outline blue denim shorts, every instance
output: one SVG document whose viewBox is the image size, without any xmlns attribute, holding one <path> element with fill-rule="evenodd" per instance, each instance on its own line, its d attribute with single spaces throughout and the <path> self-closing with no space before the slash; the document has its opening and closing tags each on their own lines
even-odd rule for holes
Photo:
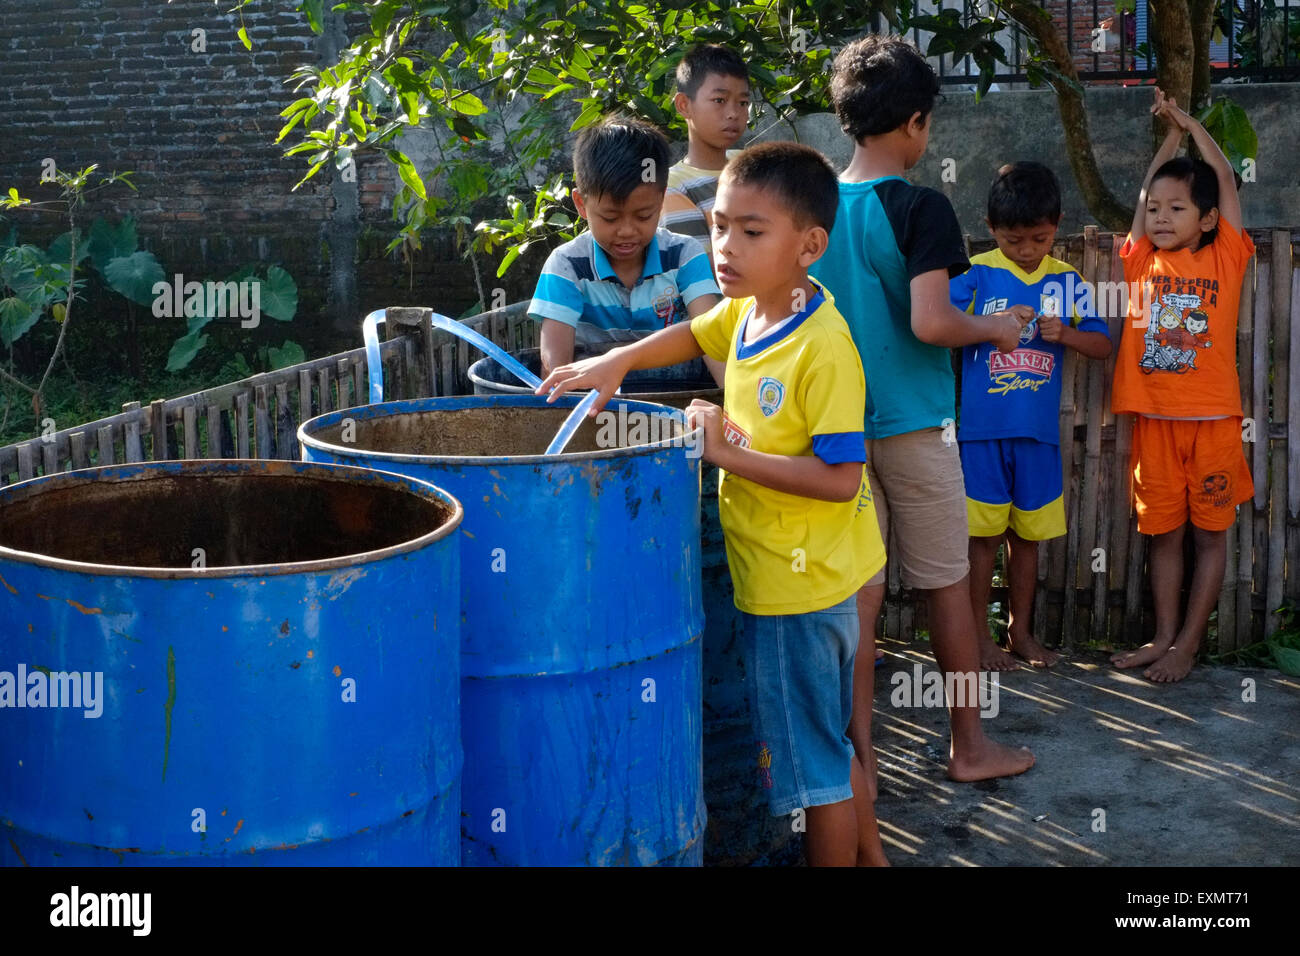
<svg viewBox="0 0 1300 956">
<path fill-rule="evenodd" d="M 837 803 L 852 798 L 850 773 L 855 751 L 846 733 L 851 713 L 854 660 L 859 638 L 856 593 L 839 604 L 816 612 L 770 616 L 742 614 L 746 656 L 752 679 L 746 682 L 756 743 L 758 784 L 767 796 L 772 815 L 784 816 L 799 808 Z"/>
</svg>

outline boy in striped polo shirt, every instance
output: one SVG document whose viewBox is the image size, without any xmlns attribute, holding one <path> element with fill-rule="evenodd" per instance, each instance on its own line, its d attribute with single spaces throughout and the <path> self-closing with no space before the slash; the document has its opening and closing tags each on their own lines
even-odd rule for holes
<svg viewBox="0 0 1300 956">
<path fill-rule="evenodd" d="M 706 255 L 697 240 L 656 228 L 667 182 L 668 142 L 662 134 L 644 122 L 623 118 L 609 118 L 580 132 L 574 154 L 576 188 L 572 195 L 577 210 L 588 222 L 589 230 L 552 251 L 545 264 L 527 314 L 541 322 L 542 375 L 573 360 L 575 344 L 585 346 L 632 340 L 702 313 L 719 300 L 719 292 Z"/>
<path fill-rule="evenodd" d="M 711 217 L 720 174 L 728 159 L 739 151 L 731 149 L 740 139 L 747 127 L 750 103 L 750 89 L 746 63 L 733 51 L 721 45 L 699 45 L 688 50 L 676 69 L 677 93 L 673 102 L 688 126 L 688 149 L 684 158 L 670 168 L 660 225 L 674 232 L 695 237 L 710 254 Z"/>
</svg>

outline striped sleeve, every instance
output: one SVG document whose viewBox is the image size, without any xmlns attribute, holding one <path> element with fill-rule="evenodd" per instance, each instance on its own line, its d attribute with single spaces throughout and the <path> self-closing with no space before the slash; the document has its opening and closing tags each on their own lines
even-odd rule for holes
<svg viewBox="0 0 1300 956">
<path fill-rule="evenodd" d="M 714 278 L 709 258 L 698 241 L 690 237 L 683 237 L 681 241 L 682 247 L 680 251 L 681 263 L 677 271 L 676 281 L 683 302 L 688 305 L 693 301 L 703 295 L 721 295 L 720 290 Z"/>
<path fill-rule="evenodd" d="M 576 326 L 582 316 L 585 302 L 566 256 L 556 250 L 551 253 L 544 266 L 528 309 L 528 316 L 537 319 L 551 319 L 570 326 Z"/>
</svg>

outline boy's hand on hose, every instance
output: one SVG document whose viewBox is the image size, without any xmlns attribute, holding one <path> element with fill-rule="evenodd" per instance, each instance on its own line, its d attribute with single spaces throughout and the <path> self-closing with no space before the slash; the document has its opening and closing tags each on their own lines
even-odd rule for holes
<svg viewBox="0 0 1300 956">
<path fill-rule="evenodd" d="M 702 428 L 704 432 L 703 459 L 711 464 L 718 464 L 718 452 L 727 445 L 723 421 L 723 412 L 720 406 L 695 398 L 685 410 L 689 429 Z"/>
<path fill-rule="evenodd" d="M 988 317 L 994 325 L 995 334 L 988 340 L 1000 350 L 1005 353 L 1013 352 L 1020 345 L 1020 331 L 1034 319 L 1035 313 L 1031 307 L 1024 305 L 1013 305 L 1009 309 L 992 314 Z"/>
<path fill-rule="evenodd" d="M 561 395 L 575 389 L 600 391 L 600 397 L 590 410 L 589 416 L 593 417 L 602 410 L 619 387 L 629 368 L 629 362 L 622 347 L 601 355 L 561 366 L 553 370 L 535 390 L 535 394 L 548 396 L 547 400 L 550 404 Z"/>
</svg>

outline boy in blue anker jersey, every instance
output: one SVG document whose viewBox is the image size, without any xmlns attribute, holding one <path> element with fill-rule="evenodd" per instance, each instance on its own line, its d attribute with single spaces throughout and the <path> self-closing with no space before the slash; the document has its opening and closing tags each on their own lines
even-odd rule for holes
<svg viewBox="0 0 1300 956">
<path fill-rule="evenodd" d="M 1059 184 L 1050 169 L 1038 163 L 1021 162 L 1001 167 L 989 193 L 987 223 L 998 248 L 972 257 L 971 269 L 949 281 L 953 306 L 981 316 L 1018 304 L 1030 306 L 1040 314 L 1021 331 L 1019 347 L 1007 354 L 988 344 L 967 345 L 963 350 L 962 384 L 958 440 L 967 498 L 971 595 L 977 633 L 985 647 L 992 641 L 986 613 L 997 552 L 1005 535 L 1010 602 L 1009 651 L 1037 667 L 1051 666 L 1060 656 L 1044 648 L 1031 631 L 1031 613 L 1037 576 L 1038 542 L 1066 534 L 1058 419 L 1066 347 L 1090 358 L 1105 358 L 1112 350 L 1106 323 L 1094 315 L 1087 286 L 1070 265 L 1049 255 L 1061 217 Z M 992 660 L 984 653 L 984 667 L 1003 670 L 1017 666 L 1010 654 L 998 648 Z"/>
<path fill-rule="evenodd" d="M 721 299 L 707 256 L 697 239 L 657 228 L 669 173 L 669 145 L 662 133 L 640 120 L 614 117 L 581 130 L 574 151 L 575 188 L 572 195 L 578 213 L 588 221 L 589 230 L 552 251 L 545 264 L 527 314 L 541 321 L 540 339 L 543 375 L 573 360 L 575 346 L 630 341 L 703 313 Z"/>
</svg>

